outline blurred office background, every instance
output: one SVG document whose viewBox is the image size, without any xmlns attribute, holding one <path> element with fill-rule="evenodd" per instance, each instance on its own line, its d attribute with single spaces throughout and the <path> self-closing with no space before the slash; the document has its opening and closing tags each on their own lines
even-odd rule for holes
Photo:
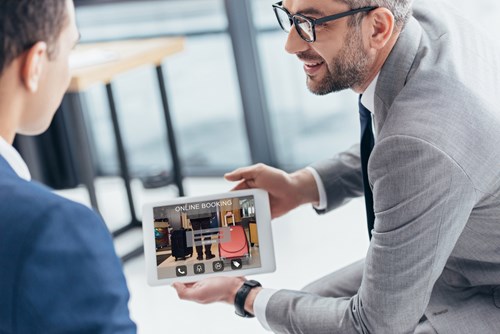
<svg viewBox="0 0 500 334">
<path fill-rule="evenodd" d="M 219 175 L 236 167 L 261 160 L 285 169 L 294 170 L 344 149 L 358 138 L 358 128 L 356 96 L 350 92 L 321 97 L 312 95 L 305 87 L 305 78 L 301 64 L 284 50 L 286 35 L 278 28 L 271 7 L 274 0 L 233 1 L 239 3 L 229 13 L 223 0 L 167 0 L 147 1 L 77 0 L 77 17 L 82 36 L 82 43 L 123 39 L 178 35 L 187 37 L 184 52 L 166 59 L 164 64 L 172 113 L 177 135 L 180 155 L 186 176 Z M 158 119 L 161 115 L 161 106 L 152 68 L 143 68 L 123 75 L 116 80 L 117 100 L 132 171 L 137 173 L 167 168 L 170 163 L 162 123 Z M 87 108 L 94 133 L 99 135 L 97 150 L 99 172 L 105 175 L 118 173 L 109 116 L 106 107 L 104 87 L 95 87 L 85 94 Z M 476 20 L 491 34 L 500 31 L 499 4 L 493 0 L 478 0 L 472 5 L 464 0 L 447 1 L 463 10 L 467 19 Z M 228 21 L 239 23 L 251 19 L 257 48 L 256 53 L 257 63 L 245 63 L 253 72 L 261 75 L 262 80 L 243 82 L 249 78 L 239 76 L 233 47 L 247 51 L 252 44 L 243 35 L 228 27 Z M 265 147 L 259 147 L 260 142 L 257 137 L 268 139 Z M 270 124 L 258 123 L 262 118 Z M 261 102 L 251 101 L 255 98 L 262 98 Z M 263 84 L 254 88 L 253 84 Z"/>
<path fill-rule="evenodd" d="M 327 97 L 314 97 L 307 91 L 302 67 L 293 56 L 284 53 L 285 34 L 278 29 L 270 0 L 240 1 L 230 13 L 222 0 L 133 1 L 94 6 L 80 6 L 77 13 L 83 42 L 176 35 L 186 36 L 185 51 L 165 60 L 165 72 L 168 84 L 168 93 L 176 131 L 182 164 L 186 176 L 219 175 L 236 167 L 249 164 L 254 161 L 262 161 L 289 169 L 296 169 L 344 148 L 358 138 L 355 96 L 349 92 Z M 161 115 L 161 107 L 154 79 L 153 68 L 144 68 L 125 74 L 116 81 L 116 92 L 132 170 L 141 173 L 149 169 L 164 168 L 169 165 L 163 128 L 158 120 Z M 102 110 L 106 105 L 103 87 L 95 87 L 86 94 L 86 102 L 92 123 L 100 141 L 98 152 L 99 170 L 105 174 L 115 174 L 117 165 L 113 153 L 113 135 L 106 136 L 111 126 L 106 112 Z M 238 24 L 250 19 L 253 26 L 258 63 L 244 63 L 255 73 L 260 73 L 262 80 L 258 83 L 238 75 L 233 44 L 245 52 L 252 44 L 233 28 L 229 29 L 227 21 L 232 20 Z M 259 138 L 267 138 L 266 148 L 259 142 Z M 251 100 L 260 97 L 262 102 Z M 269 124 L 261 124 L 261 118 Z M 255 83 L 263 85 L 255 88 Z"/>
<path fill-rule="evenodd" d="M 164 60 L 164 65 L 169 101 L 188 195 L 228 190 L 230 185 L 220 179 L 224 172 L 256 162 L 263 162 L 291 171 L 333 155 L 358 140 L 357 96 L 349 92 L 320 97 L 312 95 L 306 88 L 301 63 L 283 50 L 286 36 L 278 27 L 271 6 L 273 0 L 160 0 L 151 1 L 89 0 L 76 0 L 78 21 L 83 43 L 168 36 L 185 36 L 185 50 Z M 264 282 L 275 287 L 299 288 L 309 280 L 362 257 L 368 245 L 364 223 L 362 201 L 353 201 L 349 206 L 326 217 L 316 218 L 311 209 L 301 209 L 274 224 L 279 269 L 275 275 L 265 275 Z M 165 136 L 161 105 L 153 67 L 145 67 L 122 74 L 114 80 L 116 99 L 127 154 L 133 175 L 153 175 L 172 167 Z M 142 258 L 125 263 L 125 270 L 132 293 L 131 309 L 142 333 L 193 333 L 206 329 L 206 333 L 263 333 L 256 321 L 236 319 L 227 306 L 202 306 L 179 302 L 169 288 L 146 288 Z M 115 194 L 123 190 L 108 181 L 120 174 L 104 85 L 96 85 L 83 93 L 83 103 L 98 174 L 101 178 L 100 194 Z M 473 3 L 463 0 L 443 0 L 459 8 L 469 20 L 477 21 L 492 38 L 500 29 L 500 4 L 494 0 L 478 0 Z M 312 229 L 327 231 L 328 240 L 322 240 L 320 244 L 331 242 L 330 250 L 335 253 L 324 261 L 306 260 L 314 247 L 314 236 L 307 225 L 312 221 Z M 104 218 L 118 216 L 113 199 L 102 208 Z M 149 194 L 140 198 L 159 200 L 165 193 Z M 310 242 L 296 241 L 304 234 L 311 235 Z M 80 194 L 66 192 L 67 196 L 78 199 Z M 191 321 L 201 316 L 201 324 Z M 346 220 L 357 223 L 346 227 Z M 303 266 L 297 271 L 297 260 Z"/>
</svg>

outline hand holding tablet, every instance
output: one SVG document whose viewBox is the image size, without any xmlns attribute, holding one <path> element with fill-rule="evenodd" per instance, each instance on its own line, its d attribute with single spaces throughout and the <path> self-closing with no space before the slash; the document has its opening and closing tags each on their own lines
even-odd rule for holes
<svg viewBox="0 0 500 334">
<path fill-rule="evenodd" d="M 145 205 L 143 209 L 143 223 L 144 245 L 148 277 L 148 284 L 153 285 L 169 284 L 173 282 L 195 282 L 207 277 L 220 276 L 242 276 L 275 271 L 275 261 L 271 227 L 271 219 L 268 192 L 258 189 L 249 189 L 214 195 L 178 198 Z"/>
</svg>

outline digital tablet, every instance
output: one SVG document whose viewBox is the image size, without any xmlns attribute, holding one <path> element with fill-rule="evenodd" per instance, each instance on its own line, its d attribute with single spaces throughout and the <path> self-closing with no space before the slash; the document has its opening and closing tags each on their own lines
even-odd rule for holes
<svg viewBox="0 0 500 334">
<path fill-rule="evenodd" d="M 143 205 L 143 222 L 144 244 L 148 283 L 153 286 L 172 283 L 176 281 L 191 282 L 214 276 L 241 276 L 272 272 L 275 268 L 275 259 L 272 235 L 269 197 L 266 191 L 258 189 L 249 189 L 213 195 L 194 197 L 184 197 Z"/>
</svg>

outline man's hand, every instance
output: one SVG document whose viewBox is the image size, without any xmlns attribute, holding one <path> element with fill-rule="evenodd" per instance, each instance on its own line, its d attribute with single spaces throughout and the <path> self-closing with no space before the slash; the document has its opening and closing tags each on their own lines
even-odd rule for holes
<svg viewBox="0 0 500 334">
<path fill-rule="evenodd" d="M 192 301 L 202 304 L 207 304 L 217 302 L 225 302 L 231 305 L 234 305 L 235 297 L 237 292 L 246 280 L 242 277 L 213 277 L 194 283 L 181 283 L 177 282 L 172 285 L 176 290 L 180 299 Z M 252 289 L 246 299 L 244 307 L 247 312 L 254 314 L 253 305 L 256 295 L 263 288 L 257 287 Z"/>
<path fill-rule="evenodd" d="M 180 299 L 192 301 L 202 304 L 207 304 L 217 302 L 225 302 L 233 305 L 236 293 L 243 284 L 245 280 L 243 277 L 211 277 L 195 283 L 181 283 L 177 282 L 172 285 L 176 290 Z"/>
<path fill-rule="evenodd" d="M 255 188 L 260 188 L 268 191 L 270 198 L 271 212 L 272 218 L 276 218 L 303 204 L 310 203 L 319 203 L 319 196 L 316 183 L 311 173 L 305 169 L 289 174 L 281 170 L 262 164 L 258 164 L 252 166 L 241 168 L 225 175 L 225 178 L 230 181 L 241 181 L 233 190 L 237 190 Z"/>
</svg>

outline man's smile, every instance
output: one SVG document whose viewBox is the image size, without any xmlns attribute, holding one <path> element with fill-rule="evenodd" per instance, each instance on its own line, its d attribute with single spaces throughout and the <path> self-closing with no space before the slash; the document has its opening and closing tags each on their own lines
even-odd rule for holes
<svg viewBox="0 0 500 334">
<path fill-rule="evenodd" d="M 304 63 L 304 68 L 305 72 L 309 75 L 312 75 L 316 73 L 325 63 L 323 60 L 315 60 L 309 59 L 307 60 L 302 58 L 298 58 Z"/>
</svg>

